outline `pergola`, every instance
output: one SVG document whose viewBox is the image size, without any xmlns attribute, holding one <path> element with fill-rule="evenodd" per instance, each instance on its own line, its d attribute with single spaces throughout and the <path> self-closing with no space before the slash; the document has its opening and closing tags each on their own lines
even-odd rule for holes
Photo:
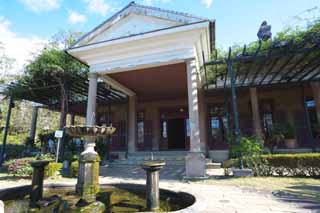
<svg viewBox="0 0 320 213">
<path fill-rule="evenodd" d="M 256 51 L 252 53 L 248 53 L 246 50 L 246 46 L 244 46 L 240 54 L 222 59 L 217 59 L 205 63 L 204 69 L 206 82 L 205 89 L 209 91 L 229 87 L 233 84 L 236 87 L 255 87 L 268 86 L 280 84 L 300 84 L 305 82 L 318 81 L 320 77 L 320 35 L 314 34 L 306 38 L 302 42 L 296 43 L 293 41 L 280 41 L 272 42 L 271 45 L 264 49 L 258 47 Z M 234 75 L 234 81 L 231 80 L 230 75 L 230 71 L 233 71 Z M 228 63 L 232 63 L 232 70 L 228 69 Z M 230 53 L 232 56 L 232 49 L 230 49 Z"/>
<path fill-rule="evenodd" d="M 237 48 L 234 52 L 230 47 L 228 55 L 223 58 L 218 59 L 216 52 L 214 60 L 207 62 L 203 59 L 204 63 L 203 70 L 203 75 L 205 79 L 204 89 L 207 94 L 221 90 L 225 91 L 225 96 L 228 88 L 230 88 L 232 97 L 233 118 L 234 126 L 234 132 L 236 143 L 240 144 L 240 138 L 239 115 L 237 105 L 237 97 L 236 88 L 254 88 L 250 93 L 252 99 L 253 115 L 253 119 L 255 124 L 260 130 L 255 132 L 261 131 L 258 105 L 258 101 L 255 88 L 260 87 L 271 87 L 277 85 L 302 85 L 307 82 L 319 81 L 320 75 L 320 34 L 317 28 L 305 32 L 300 39 L 295 39 L 270 41 L 266 41 L 271 38 L 271 26 L 264 22 L 261 26 L 258 33 L 259 40 L 255 49 L 247 50 L 246 44 L 242 49 Z M 311 134 L 311 127 L 309 119 L 307 125 L 308 130 Z"/>
<path fill-rule="evenodd" d="M 15 83 L 12 83 L 1 89 L 0 94 L 9 97 L 9 104 L 3 138 L 3 146 L 0 155 L 0 167 L 4 157 L 7 136 L 10 122 L 11 110 L 14 106 L 14 100 L 26 100 L 40 104 L 44 107 L 54 111 L 60 111 L 60 129 L 65 125 L 66 116 L 68 113 L 74 115 L 85 116 L 88 97 L 88 93 L 89 83 L 87 74 L 69 74 L 64 76 L 64 83 L 54 78 L 44 79 L 35 79 L 24 81 L 19 81 Z M 99 82 L 97 85 L 97 103 L 101 105 L 109 105 L 113 103 L 117 103 L 126 102 L 127 96 L 121 92 L 107 85 L 103 82 Z M 30 137 L 34 140 L 37 117 L 37 111 L 38 107 L 34 107 L 32 117 L 32 123 L 30 133 Z"/>
<path fill-rule="evenodd" d="M 41 86 L 36 82 L 20 83 L 13 83 L 7 86 L 3 93 L 8 96 L 13 95 L 15 100 L 25 100 L 33 102 L 40 104 L 49 109 L 57 111 L 60 111 L 63 105 L 62 95 L 64 92 L 67 97 L 67 113 L 75 114 L 76 115 L 85 116 L 85 112 L 87 101 L 89 82 L 86 76 L 78 75 L 70 75 L 67 80 L 65 85 L 63 86 L 57 82 L 50 81 L 46 82 Z M 121 92 L 115 89 L 110 87 L 103 82 L 99 82 L 97 90 L 97 100 L 98 104 L 105 105 L 113 103 L 125 102 L 127 97 Z"/>
</svg>

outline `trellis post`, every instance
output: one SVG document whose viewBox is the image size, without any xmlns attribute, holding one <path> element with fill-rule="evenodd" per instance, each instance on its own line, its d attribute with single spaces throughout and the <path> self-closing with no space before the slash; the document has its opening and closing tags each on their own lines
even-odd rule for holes
<svg viewBox="0 0 320 213">
<path fill-rule="evenodd" d="M 233 62 L 231 58 L 231 48 L 229 48 L 229 55 L 227 61 L 228 71 L 230 79 L 231 85 L 232 102 L 234 122 L 234 132 L 236 144 L 240 145 L 240 136 L 239 117 L 237 103 L 237 97 L 235 83 L 235 77 L 233 67 Z M 240 166 L 241 170 L 243 168 L 242 155 L 240 152 Z"/>
<path fill-rule="evenodd" d="M 7 137 L 10 125 L 10 121 L 12 109 L 14 106 L 14 96 L 11 94 L 10 96 L 8 108 L 7 114 L 5 127 L 3 136 L 3 140 L 2 147 L 0 155 L 0 166 L 2 166 L 2 164 L 4 161 L 6 149 L 6 145 Z"/>
</svg>

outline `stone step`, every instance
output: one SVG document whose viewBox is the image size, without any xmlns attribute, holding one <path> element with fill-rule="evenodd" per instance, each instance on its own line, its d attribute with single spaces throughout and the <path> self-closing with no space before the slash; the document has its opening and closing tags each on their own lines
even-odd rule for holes
<svg viewBox="0 0 320 213">
<path fill-rule="evenodd" d="M 151 159 L 149 158 L 142 158 L 144 157 L 137 158 L 139 157 L 135 158 L 131 157 L 132 158 L 124 159 L 118 159 L 108 163 L 108 164 L 113 165 L 140 165 L 143 163 L 151 161 Z M 159 161 L 165 161 L 167 165 L 185 165 L 185 158 L 173 158 L 169 157 L 169 159 L 166 155 L 166 157 L 155 158 L 152 160 Z M 211 163 L 213 162 L 209 159 L 206 159 L 206 168 L 210 169 L 215 168 L 221 168 L 221 164 L 217 163 Z"/>
<path fill-rule="evenodd" d="M 220 168 L 221 169 L 207 169 L 206 171 L 207 175 L 212 176 L 222 176 L 220 177 L 225 176 L 225 172 L 224 169 Z"/>
<path fill-rule="evenodd" d="M 128 156 L 128 160 L 140 160 L 145 161 L 149 160 L 147 161 L 154 160 L 159 161 L 172 160 L 183 161 L 185 160 L 185 156 L 152 156 L 154 157 L 148 156 Z"/>
<path fill-rule="evenodd" d="M 129 160 L 115 160 L 107 164 L 112 165 L 141 165 L 143 163 L 151 161 L 149 160 L 131 160 L 127 159 Z M 166 165 L 185 165 L 185 161 L 169 160 L 164 160 L 166 163 Z"/>
<path fill-rule="evenodd" d="M 206 168 L 209 169 L 221 169 L 222 165 L 223 164 L 219 163 L 207 162 L 206 164 Z"/>
</svg>

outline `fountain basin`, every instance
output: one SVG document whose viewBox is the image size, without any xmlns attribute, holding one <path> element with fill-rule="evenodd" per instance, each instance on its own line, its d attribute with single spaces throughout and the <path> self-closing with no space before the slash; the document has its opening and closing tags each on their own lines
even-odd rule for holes
<svg viewBox="0 0 320 213">
<path fill-rule="evenodd" d="M 145 185 L 131 184 L 119 184 L 105 185 L 100 185 L 101 190 L 97 195 L 97 200 L 105 204 L 106 208 L 106 212 L 142 212 L 146 211 L 145 192 Z M 0 200 L 3 200 L 5 204 L 5 212 L 25 212 L 29 202 L 28 198 L 28 194 L 31 190 L 31 186 L 23 186 L 2 190 L 0 190 Z M 178 211 L 192 206 L 195 202 L 195 197 L 189 193 L 181 192 L 176 192 L 164 189 L 160 189 L 160 211 L 168 212 L 173 211 Z M 59 207 L 59 212 L 66 212 L 64 211 L 72 212 L 75 208 L 75 204 L 78 202 L 79 198 L 74 191 L 74 186 L 59 184 L 52 184 L 50 185 L 45 185 L 44 190 L 44 196 L 49 197 L 55 195 L 62 197 L 63 201 L 63 205 Z"/>
<path fill-rule="evenodd" d="M 65 129 L 66 133 L 72 136 L 81 137 L 89 136 L 90 137 L 104 136 L 111 135 L 116 131 L 116 128 L 111 126 L 96 126 L 78 125 L 76 126 L 69 126 L 65 127 Z"/>
</svg>

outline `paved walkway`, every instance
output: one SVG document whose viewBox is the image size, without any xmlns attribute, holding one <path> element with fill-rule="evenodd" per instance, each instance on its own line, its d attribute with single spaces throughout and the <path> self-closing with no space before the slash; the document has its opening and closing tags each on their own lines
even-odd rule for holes
<svg viewBox="0 0 320 213">
<path fill-rule="evenodd" d="M 183 212 L 224 213 L 233 213 L 238 212 L 248 213 L 252 212 L 256 213 L 273 212 L 320 212 L 320 204 L 309 200 L 304 200 L 285 193 L 272 193 L 272 191 L 260 190 L 252 188 L 246 188 L 234 186 L 229 186 L 214 184 L 207 184 L 196 182 L 192 182 L 180 181 L 184 173 L 184 168 L 180 166 L 167 166 L 160 172 L 160 188 L 178 191 L 182 191 L 191 193 L 196 197 L 197 201 L 193 208 Z M 127 166 L 103 167 L 102 166 L 100 176 L 100 183 L 114 184 L 121 183 L 126 183 L 145 184 L 145 172 L 138 167 Z M 18 181 L 10 180 L 0 180 L 0 188 L 6 188 L 21 185 L 30 184 L 30 180 L 22 180 Z M 75 184 L 77 179 L 62 179 L 60 180 L 45 180 L 46 183 L 64 183 Z"/>
<path fill-rule="evenodd" d="M 270 191 L 253 189 L 234 186 L 210 185 L 193 182 L 180 181 L 184 173 L 184 168 L 180 166 L 166 166 L 160 173 L 160 187 L 165 189 L 188 192 L 196 196 L 196 197 L 199 202 L 195 209 L 186 212 L 207 212 L 218 213 L 241 212 L 245 213 L 252 212 L 256 213 L 271 212 L 320 212 L 320 204 L 309 200 L 304 200 L 287 194 L 273 193 Z M 106 183 L 130 183 L 145 184 L 145 172 L 138 167 L 127 166 L 105 167 L 101 168 L 101 182 Z"/>
</svg>

